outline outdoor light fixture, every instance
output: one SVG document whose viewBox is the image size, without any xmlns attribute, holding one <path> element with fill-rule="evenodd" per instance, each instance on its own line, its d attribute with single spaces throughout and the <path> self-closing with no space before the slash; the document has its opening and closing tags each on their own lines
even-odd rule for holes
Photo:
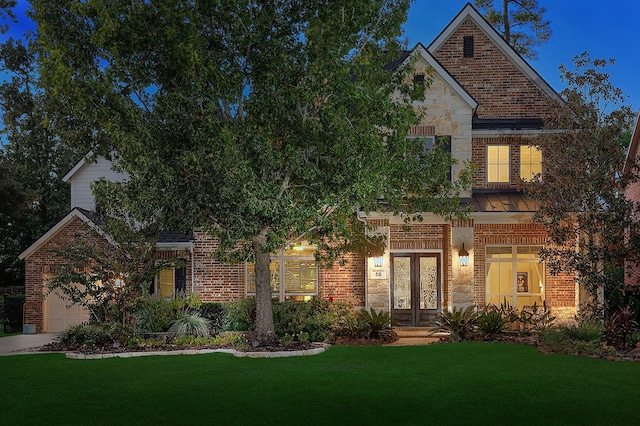
<svg viewBox="0 0 640 426">
<path fill-rule="evenodd" d="M 378 256 L 373 258 L 374 267 L 376 267 L 378 268 L 383 266 L 383 258 L 382 256 Z"/>
<path fill-rule="evenodd" d="M 461 267 L 467 267 L 469 263 L 469 252 L 464 248 L 464 244 L 463 242 L 462 248 L 459 252 L 459 262 Z"/>
</svg>

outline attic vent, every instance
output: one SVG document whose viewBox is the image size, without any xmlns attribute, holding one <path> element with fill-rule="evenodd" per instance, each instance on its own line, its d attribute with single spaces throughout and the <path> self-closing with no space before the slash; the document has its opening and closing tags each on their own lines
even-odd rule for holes
<svg viewBox="0 0 640 426">
<path fill-rule="evenodd" d="M 463 55 L 465 58 L 469 58 L 474 57 L 474 37 L 472 36 L 464 36 L 463 39 Z"/>
</svg>

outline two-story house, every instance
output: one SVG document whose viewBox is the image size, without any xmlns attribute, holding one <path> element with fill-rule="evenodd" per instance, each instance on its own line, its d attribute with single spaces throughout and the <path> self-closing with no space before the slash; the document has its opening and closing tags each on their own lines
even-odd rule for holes
<svg viewBox="0 0 640 426">
<path fill-rule="evenodd" d="M 547 243 L 545 230 L 531 222 L 536 206 L 517 190 L 517 181 L 541 172 L 541 156 L 535 145 L 536 137 L 542 131 L 546 100 L 557 97 L 556 93 L 532 67 L 508 45 L 471 4 L 467 4 L 428 47 L 418 44 L 398 61 L 417 56 L 416 75 L 429 74 L 433 79 L 426 91 L 426 99 L 414 105 L 427 111 L 422 122 L 410 130 L 411 137 L 421 137 L 428 143 L 438 137 L 447 137 L 457 164 L 452 170 L 453 177 L 459 173 L 465 161 L 473 161 L 477 166 L 476 182 L 464 196 L 472 211 L 467 220 L 448 220 L 425 211 L 423 221 L 406 228 L 400 218 L 384 213 L 358 214 L 358 218 L 372 224 L 387 237 L 387 246 L 383 256 L 372 258 L 353 255 L 348 263 L 328 269 L 320 269 L 313 258 L 314 246 L 303 244 L 275 253 L 271 264 L 274 295 L 279 300 L 307 300 L 314 296 L 335 300 L 351 300 L 358 306 L 388 310 L 401 325 L 418 326 L 432 323 L 434 314 L 443 310 L 472 305 L 482 306 L 506 302 L 521 308 L 545 301 L 558 317 L 571 317 L 576 311 L 578 292 L 572 276 L 552 276 L 540 261 L 539 250 Z M 44 299 L 46 280 L 56 271 L 49 250 L 67 245 L 82 231 L 95 226 L 90 211 L 94 206 L 88 183 L 97 177 L 126 178 L 112 173 L 107 161 L 101 160 L 96 163 L 80 162 L 64 179 L 71 184 L 73 209 L 68 216 L 20 255 L 26 261 L 26 324 L 35 324 L 38 331 L 57 331 L 88 317 L 81 309 L 67 310 L 66 303 L 54 294 Z M 163 234 L 157 244 L 158 258 L 175 257 L 185 259 L 185 268 L 164 270 L 156 279 L 154 290 L 160 296 L 171 296 L 181 291 L 197 293 L 203 301 L 230 301 L 252 296 L 255 290 L 252 264 L 223 265 L 210 256 L 217 243 L 196 229 L 191 235 Z"/>
</svg>

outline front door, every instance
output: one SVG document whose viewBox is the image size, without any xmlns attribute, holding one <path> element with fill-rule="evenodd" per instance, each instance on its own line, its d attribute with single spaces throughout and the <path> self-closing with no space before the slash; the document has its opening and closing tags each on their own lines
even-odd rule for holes
<svg viewBox="0 0 640 426">
<path fill-rule="evenodd" d="M 396 325 L 403 326 L 418 326 L 433 325 L 435 320 L 435 314 L 441 310 L 440 296 L 441 288 L 440 271 L 440 256 L 436 254 L 414 253 L 392 254 L 392 277 L 391 281 L 392 317 Z"/>
</svg>

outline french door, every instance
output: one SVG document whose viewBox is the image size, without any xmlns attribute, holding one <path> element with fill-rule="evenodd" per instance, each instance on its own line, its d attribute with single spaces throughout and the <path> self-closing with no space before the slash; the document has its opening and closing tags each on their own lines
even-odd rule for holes
<svg viewBox="0 0 640 426">
<path fill-rule="evenodd" d="M 420 326 L 433 325 L 436 313 L 441 311 L 441 267 L 439 254 L 415 253 L 399 253 L 392 255 L 391 301 L 392 307 L 391 311 L 394 322 L 400 326 Z"/>
</svg>

